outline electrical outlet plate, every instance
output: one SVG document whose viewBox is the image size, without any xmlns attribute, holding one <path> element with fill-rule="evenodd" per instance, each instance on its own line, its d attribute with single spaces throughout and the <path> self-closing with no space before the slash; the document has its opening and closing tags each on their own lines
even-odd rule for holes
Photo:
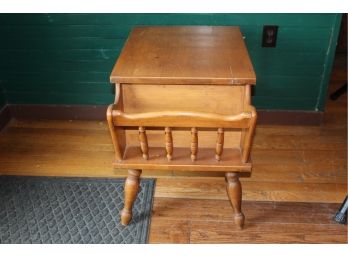
<svg viewBox="0 0 348 257">
<path fill-rule="evenodd" d="M 265 25 L 263 28 L 262 46 L 263 47 L 276 47 L 277 36 L 278 26 L 274 25 Z"/>
</svg>

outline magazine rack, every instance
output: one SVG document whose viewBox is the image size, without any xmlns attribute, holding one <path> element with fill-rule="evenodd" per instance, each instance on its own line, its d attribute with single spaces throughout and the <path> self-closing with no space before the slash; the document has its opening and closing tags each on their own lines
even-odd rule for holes
<svg viewBox="0 0 348 257">
<path fill-rule="evenodd" d="M 121 215 L 121 223 L 127 226 L 132 216 L 132 206 L 137 194 L 142 169 L 200 171 L 213 171 L 225 173 L 228 195 L 234 210 L 234 220 L 241 229 L 244 223 L 244 216 L 241 209 L 242 191 L 239 172 L 250 173 L 252 166 L 250 159 L 250 153 L 257 115 L 255 109 L 251 104 L 251 85 L 257 82 L 242 36 L 238 27 L 179 26 L 181 27 L 136 27 L 131 33 L 110 76 L 110 80 L 115 86 L 115 102 L 108 107 L 107 118 L 115 153 L 114 167 L 129 170 L 125 185 L 125 203 Z"/>
</svg>

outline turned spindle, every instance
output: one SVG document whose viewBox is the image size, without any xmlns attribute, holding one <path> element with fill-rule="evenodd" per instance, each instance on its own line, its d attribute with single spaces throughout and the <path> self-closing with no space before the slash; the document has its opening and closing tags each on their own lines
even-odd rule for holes
<svg viewBox="0 0 348 257">
<path fill-rule="evenodd" d="M 167 158 L 169 161 L 172 160 L 173 146 L 172 132 L 170 127 L 166 127 L 165 130 L 165 136 L 166 144 L 165 144 L 166 146 Z"/>
<path fill-rule="evenodd" d="M 146 134 L 145 129 L 144 127 L 139 127 L 139 137 L 140 145 L 144 160 L 148 160 L 149 157 L 148 152 L 148 143 Z"/>
<path fill-rule="evenodd" d="M 194 161 L 197 159 L 198 145 L 198 132 L 196 128 L 192 128 L 191 131 L 191 160 Z"/>
<path fill-rule="evenodd" d="M 216 147 L 216 151 L 215 158 L 218 162 L 219 161 L 221 160 L 221 156 L 223 152 L 224 138 L 224 132 L 223 128 L 218 128 L 217 136 Z"/>
</svg>

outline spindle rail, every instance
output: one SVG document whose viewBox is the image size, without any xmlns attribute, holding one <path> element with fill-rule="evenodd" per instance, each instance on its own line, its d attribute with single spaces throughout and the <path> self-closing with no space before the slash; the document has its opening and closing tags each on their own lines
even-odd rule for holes
<svg viewBox="0 0 348 257">
<path fill-rule="evenodd" d="M 139 145 L 140 153 L 136 150 L 134 145 L 130 146 L 125 145 L 123 153 L 119 147 L 118 138 L 114 136 L 115 145 L 114 143 L 115 150 L 116 166 L 131 169 L 135 169 L 142 165 L 148 169 L 168 169 L 169 167 L 177 165 L 177 168 L 190 169 L 187 165 L 194 165 L 194 168 L 204 165 L 212 165 L 211 161 L 215 159 L 215 164 L 205 169 L 201 167 L 204 170 L 225 171 L 233 166 L 237 167 L 241 171 L 250 171 L 252 166 L 248 165 L 248 159 L 250 152 L 251 137 L 254 132 L 256 121 L 256 112 L 254 106 L 248 106 L 248 112 L 244 112 L 238 115 L 223 115 L 194 112 L 165 112 L 143 113 L 128 114 L 118 110 L 115 110 L 116 104 L 111 104 L 108 109 L 108 117 L 109 127 L 122 129 L 123 128 L 137 127 L 139 131 Z M 244 142 L 240 142 L 243 148 L 224 149 L 224 132 L 225 128 L 245 129 Z M 174 147 L 175 143 L 172 134 L 172 128 L 167 124 L 173 124 L 178 129 L 185 129 L 192 126 L 190 130 L 191 134 L 190 149 L 178 148 Z M 200 156 L 199 143 L 199 135 L 198 130 L 210 129 L 215 127 L 217 134 L 215 147 L 204 149 L 204 158 Z M 166 154 L 161 154 L 160 147 L 149 147 L 146 131 L 148 126 L 152 128 L 163 128 L 165 136 L 163 142 L 163 148 Z M 187 162 L 186 157 L 181 154 L 186 152 L 191 157 L 191 164 Z M 138 152 L 142 158 L 143 162 L 133 155 Z M 211 158 L 206 155 L 210 150 Z M 182 165 L 178 164 L 181 160 L 184 164 Z M 195 127 L 192 125 L 200 125 Z M 176 154 L 177 150 L 180 154 Z M 246 167 L 242 167 L 244 163 Z"/>
</svg>

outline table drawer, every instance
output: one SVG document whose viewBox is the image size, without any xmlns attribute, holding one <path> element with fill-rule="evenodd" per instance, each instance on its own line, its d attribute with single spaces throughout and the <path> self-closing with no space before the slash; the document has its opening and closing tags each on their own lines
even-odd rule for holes
<svg viewBox="0 0 348 257">
<path fill-rule="evenodd" d="M 179 111 L 202 112 L 218 114 L 233 115 L 241 113 L 243 110 L 246 87 L 241 85 L 152 85 L 130 84 L 122 84 L 123 95 L 124 112 L 129 113 L 139 113 L 159 111 Z"/>
</svg>

